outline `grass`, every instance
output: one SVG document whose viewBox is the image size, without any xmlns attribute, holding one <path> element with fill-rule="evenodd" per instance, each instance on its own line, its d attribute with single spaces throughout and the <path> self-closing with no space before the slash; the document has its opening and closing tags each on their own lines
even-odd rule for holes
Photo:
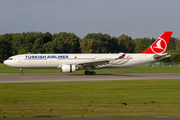
<svg viewBox="0 0 180 120">
<path fill-rule="evenodd" d="M 125 68 L 109 69 L 103 69 L 95 70 L 97 74 L 105 74 L 110 73 L 108 74 L 123 73 L 180 73 L 180 66 L 154 66 L 156 67 L 148 66 L 135 66 L 137 67 Z M 23 72 L 26 73 L 45 73 L 43 74 L 48 73 L 56 73 L 61 74 L 60 69 L 23 69 Z M 0 73 L 20 73 L 20 72 L 19 68 L 13 68 L 5 65 L 1 63 L 0 64 Z M 75 73 L 82 74 L 84 74 L 84 70 L 78 70 L 80 71 L 76 71 Z"/>
<path fill-rule="evenodd" d="M 180 79 L 178 80 L 150 80 L 146 81 L 141 80 L 123 81 L 95 81 L 73 82 L 32 83 L 6 83 L 0 84 L 0 117 L 150 117 L 161 116 L 180 117 L 180 95 Z M 154 67 L 148 66 L 137 66 L 137 67 L 118 69 L 105 69 L 95 70 L 97 74 L 116 73 L 180 73 L 180 66 L 158 66 Z M 26 73 L 38 73 L 42 74 L 51 73 L 55 73 L 59 74 L 61 73 L 59 69 L 24 69 L 23 71 Z M 9 67 L 3 64 L 0 64 L 0 73 L 18 73 L 20 72 L 18 68 Z M 84 70 L 81 70 L 74 73 L 84 74 Z"/>
<path fill-rule="evenodd" d="M 35 83 L 6 83 L 0 84 L 0 117 L 65 117 L 128 117 L 150 117 L 161 116 L 180 117 L 180 79 L 178 80 L 148 80 L 112 81 L 98 81 L 64 82 Z"/>
</svg>

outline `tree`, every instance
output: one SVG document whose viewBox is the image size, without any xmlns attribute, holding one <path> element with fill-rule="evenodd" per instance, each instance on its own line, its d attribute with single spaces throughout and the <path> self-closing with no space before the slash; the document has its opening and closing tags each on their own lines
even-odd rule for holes
<svg viewBox="0 0 180 120">
<path fill-rule="evenodd" d="M 175 52 L 176 51 L 176 47 L 178 40 L 177 38 L 171 37 L 169 43 L 167 47 L 167 50 L 165 51 L 170 52 Z"/>
<path fill-rule="evenodd" d="M 14 34 L 12 38 L 13 40 L 12 41 L 12 45 L 13 53 L 14 55 L 18 54 L 18 53 L 22 48 L 23 50 L 23 48 L 25 45 L 23 40 L 25 39 L 26 33 L 23 32 L 22 34 L 18 33 Z M 26 48 L 25 50 L 27 51 Z M 30 43 L 29 42 L 29 44 L 30 44 Z"/>
<path fill-rule="evenodd" d="M 98 45 L 96 40 L 92 39 L 83 39 L 80 41 L 81 45 L 80 43 L 81 52 L 84 53 L 97 53 L 98 52 L 98 48 L 97 45 Z"/>
<path fill-rule="evenodd" d="M 57 37 L 53 39 L 52 43 L 53 47 L 53 51 L 56 53 L 62 53 L 63 48 L 63 44 L 61 39 Z"/>
<path fill-rule="evenodd" d="M 118 42 L 118 38 L 116 37 L 111 37 L 111 38 L 108 43 L 108 52 L 113 53 L 119 53 L 120 52 L 119 49 Z"/>
<path fill-rule="evenodd" d="M 79 42 L 80 38 L 75 35 L 74 33 L 70 33 L 62 32 L 63 33 L 55 34 L 54 34 L 52 42 L 53 46 L 53 49 L 55 53 L 79 53 L 80 51 L 80 46 Z"/>
<path fill-rule="evenodd" d="M 49 42 L 43 45 L 43 53 L 54 53 L 53 49 L 53 45 L 52 42 L 49 41 Z"/>
<path fill-rule="evenodd" d="M 8 57 L 12 55 L 12 46 L 11 42 L 7 40 L 4 38 L 3 37 L 1 34 L 0 39 L 0 62 L 4 62 L 2 61 L 8 58 L 10 58 Z"/>
<path fill-rule="evenodd" d="M 134 51 L 134 47 L 135 45 L 131 37 L 128 36 L 124 34 L 120 35 L 122 36 L 119 36 L 118 44 L 119 50 L 120 52 L 133 53 Z"/>
<path fill-rule="evenodd" d="M 32 52 L 37 53 L 42 53 L 43 51 L 43 46 L 44 42 L 42 38 L 37 38 L 34 43 L 34 44 L 32 48 Z"/>
<path fill-rule="evenodd" d="M 22 49 L 17 53 L 20 54 L 26 54 L 26 51 L 23 49 Z"/>
<path fill-rule="evenodd" d="M 104 34 L 104 35 L 101 33 L 91 33 L 93 34 L 88 34 L 82 39 L 80 43 L 81 45 L 80 44 L 81 48 L 81 52 L 89 51 L 87 52 L 89 53 L 91 51 L 91 52 L 96 53 L 104 53 L 111 52 L 111 47 L 109 45 L 111 38 L 108 34 Z M 95 50 L 87 50 L 86 50 L 87 48 L 85 47 L 89 46 L 89 49 L 90 49 L 94 48 L 94 45 L 95 47 Z M 90 47 L 88 44 L 93 45 L 93 46 Z M 96 43 L 96 45 L 95 46 L 94 43 Z M 93 44 L 91 44 L 92 42 Z"/>
<path fill-rule="evenodd" d="M 178 40 L 175 48 L 176 48 L 176 52 L 180 54 L 180 40 Z"/>
<path fill-rule="evenodd" d="M 48 32 L 47 32 L 45 33 L 44 33 L 42 37 L 44 41 L 44 43 L 47 43 L 52 41 L 52 34 Z"/>
<path fill-rule="evenodd" d="M 145 38 L 147 37 L 143 38 L 137 38 L 134 40 L 135 48 L 134 49 L 135 53 L 139 53 L 144 51 L 150 47 L 155 40 L 154 38 L 150 39 L 151 38 Z"/>
<path fill-rule="evenodd" d="M 180 54 L 174 54 L 170 57 L 170 61 L 173 62 L 180 62 Z"/>
<path fill-rule="evenodd" d="M 25 34 L 25 35 L 23 39 L 23 44 L 22 48 L 25 49 L 29 54 L 29 52 L 33 52 L 33 49 L 32 51 L 34 44 L 34 43 L 37 38 L 42 38 L 43 36 L 44 35 L 40 32 L 28 32 L 26 33 Z"/>
</svg>

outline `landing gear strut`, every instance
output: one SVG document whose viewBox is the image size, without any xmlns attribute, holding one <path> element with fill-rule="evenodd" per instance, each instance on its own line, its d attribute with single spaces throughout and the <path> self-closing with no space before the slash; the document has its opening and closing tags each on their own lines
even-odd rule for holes
<svg viewBox="0 0 180 120">
<path fill-rule="evenodd" d="M 85 71 L 84 74 L 89 75 L 96 75 L 96 72 L 92 71 Z"/>
<path fill-rule="evenodd" d="M 20 74 L 23 75 L 24 73 L 22 68 L 20 68 L 20 72 L 21 70 Z"/>
</svg>

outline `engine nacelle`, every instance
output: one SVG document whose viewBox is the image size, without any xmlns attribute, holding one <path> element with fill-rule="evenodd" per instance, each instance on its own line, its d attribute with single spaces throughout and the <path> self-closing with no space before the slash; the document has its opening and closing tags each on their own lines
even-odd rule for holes
<svg viewBox="0 0 180 120">
<path fill-rule="evenodd" d="M 61 70 L 63 73 L 66 72 L 75 72 L 77 69 L 78 68 L 74 65 L 62 65 Z"/>
</svg>

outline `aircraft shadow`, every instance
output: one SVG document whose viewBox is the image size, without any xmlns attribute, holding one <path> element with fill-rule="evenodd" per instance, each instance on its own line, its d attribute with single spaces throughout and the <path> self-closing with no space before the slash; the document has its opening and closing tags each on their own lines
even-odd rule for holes
<svg viewBox="0 0 180 120">
<path fill-rule="evenodd" d="M 97 77 L 104 76 L 120 76 L 133 77 L 145 77 L 147 76 L 141 75 L 136 74 L 138 75 L 135 74 L 100 74 L 92 75 L 78 74 L 69 74 L 67 75 L 74 76 L 85 76 L 90 77 L 99 76 Z"/>
</svg>

